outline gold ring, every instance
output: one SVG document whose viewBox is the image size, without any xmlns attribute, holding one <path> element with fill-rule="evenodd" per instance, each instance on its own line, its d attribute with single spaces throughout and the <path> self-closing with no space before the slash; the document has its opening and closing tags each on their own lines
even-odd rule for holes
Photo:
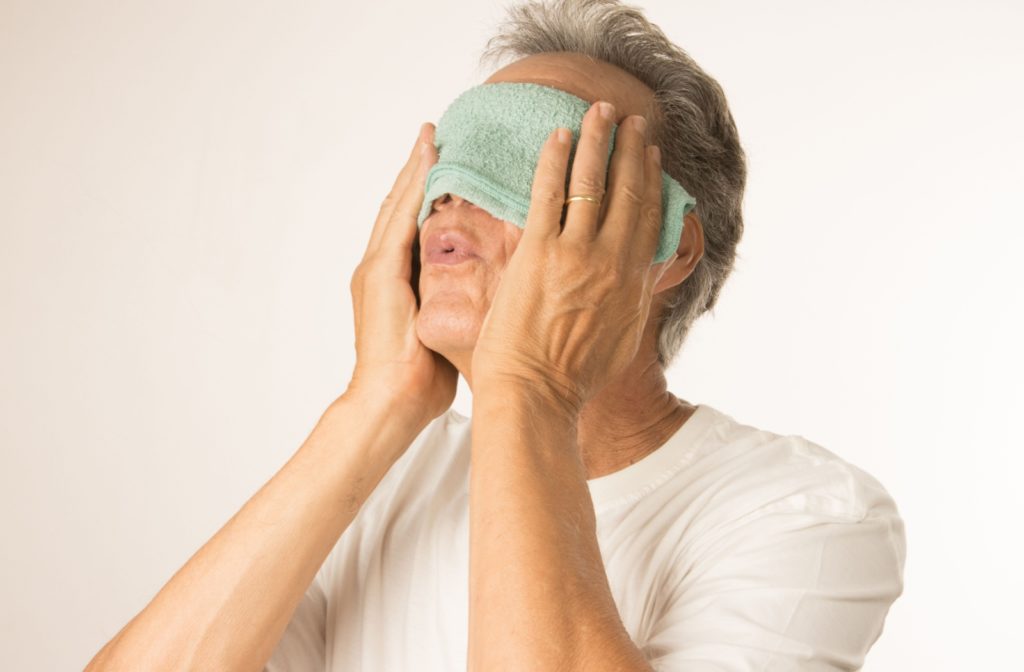
<svg viewBox="0 0 1024 672">
<path fill-rule="evenodd" d="M 574 195 L 566 199 L 565 203 L 567 204 L 570 202 L 577 200 L 583 200 L 590 201 L 595 203 L 600 204 L 600 199 L 593 196 L 587 195 Z"/>
</svg>

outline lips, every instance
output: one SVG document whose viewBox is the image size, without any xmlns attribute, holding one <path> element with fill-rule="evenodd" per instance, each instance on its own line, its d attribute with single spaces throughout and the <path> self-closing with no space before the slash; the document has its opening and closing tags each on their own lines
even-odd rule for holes
<svg viewBox="0 0 1024 672">
<path fill-rule="evenodd" d="M 452 227 L 433 230 L 426 237 L 423 247 L 422 258 L 425 263 L 448 265 L 457 264 L 475 258 L 479 259 L 479 247 L 466 231 Z"/>
</svg>

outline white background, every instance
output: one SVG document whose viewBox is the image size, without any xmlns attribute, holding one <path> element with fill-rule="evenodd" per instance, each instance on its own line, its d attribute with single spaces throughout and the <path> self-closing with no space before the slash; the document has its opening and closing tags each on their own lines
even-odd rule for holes
<svg viewBox="0 0 1024 672">
<path fill-rule="evenodd" d="M 294 452 L 328 403 L 344 389 L 354 362 L 349 279 L 363 252 L 374 217 L 423 121 L 436 121 L 450 99 L 490 75 L 475 62 L 502 9 L 498 2 L 260 2 L 189 0 L 134 3 L 1 0 L 0 17 L 0 501 L 3 512 L 0 644 L 5 670 L 79 670 Z M 740 259 L 714 315 L 702 318 L 670 376 L 670 389 L 690 402 L 711 404 L 747 424 L 808 437 L 875 475 L 893 493 L 907 526 L 906 586 L 864 668 L 870 671 L 1010 669 L 1021 625 L 1022 405 L 1022 183 L 1024 168 L 1022 6 L 1013 2 L 659 2 L 643 3 L 647 15 L 721 83 L 731 103 L 750 167 Z M 469 414 L 469 396 L 462 386 L 455 408 Z"/>
</svg>

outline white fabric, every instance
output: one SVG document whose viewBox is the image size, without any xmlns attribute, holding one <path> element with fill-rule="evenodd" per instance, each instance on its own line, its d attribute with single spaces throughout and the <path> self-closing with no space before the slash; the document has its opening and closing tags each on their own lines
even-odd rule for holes
<svg viewBox="0 0 1024 672">
<path fill-rule="evenodd" d="M 880 633 L 890 604 L 902 593 L 905 552 L 904 526 L 893 501 L 877 479 L 801 436 L 782 436 L 741 424 L 707 404 L 701 406 L 661 448 L 620 471 L 588 481 L 597 518 L 599 542 L 613 596 L 626 629 L 656 670 L 686 672 L 857 670 Z M 466 670 L 468 613 L 468 489 L 470 462 L 470 420 L 451 409 L 432 422 L 390 469 L 331 552 L 304 597 L 266 668 L 267 672 L 433 672 Z"/>
</svg>

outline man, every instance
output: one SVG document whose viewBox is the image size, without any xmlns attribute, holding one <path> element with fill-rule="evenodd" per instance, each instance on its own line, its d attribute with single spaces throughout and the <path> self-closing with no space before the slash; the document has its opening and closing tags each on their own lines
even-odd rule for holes
<svg viewBox="0 0 1024 672">
<path fill-rule="evenodd" d="M 516 33 L 535 51 L 494 73 L 487 82 L 532 82 L 561 89 L 591 102 L 571 167 L 568 146 L 553 132 L 541 152 L 526 227 L 522 230 L 452 193 L 436 201 L 421 230 L 415 226 L 426 174 L 438 155 L 427 123 L 377 218 L 363 259 L 352 280 L 358 362 L 348 389 L 331 404 L 300 449 L 96 656 L 87 669 L 348 670 L 845 670 L 859 669 L 902 585 L 904 530 L 893 501 L 874 478 L 807 440 L 751 428 L 710 407 L 681 400 L 667 390 L 663 371 L 690 319 L 667 326 L 666 313 L 692 317 L 710 307 L 730 266 L 740 226 L 715 210 L 714 187 L 686 180 L 706 209 L 688 213 L 675 258 L 650 266 L 660 220 L 658 171 L 677 170 L 684 158 L 665 127 L 672 119 L 650 87 L 610 52 L 567 52 L 548 45 L 629 41 L 637 26 L 658 35 L 633 9 L 598 1 L 516 7 Z M 742 188 L 742 157 L 729 119 L 718 131 L 737 202 Z M 473 389 L 473 421 L 450 410 L 459 374 Z M 415 242 L 421 251 L 418 302 L 411 283 Z M 608 166 L 603 155 L 613 121 L 620 129 Z M 558 40 L 559 31 L 575 30 L 594 39 Z M 659 162 L 653 139 L 660 137 L 666 159 Z M 680 290 L 703 272 L 697 290 Z M 592 196 L 565 204 L 567 195 Z"/>
</svg>

